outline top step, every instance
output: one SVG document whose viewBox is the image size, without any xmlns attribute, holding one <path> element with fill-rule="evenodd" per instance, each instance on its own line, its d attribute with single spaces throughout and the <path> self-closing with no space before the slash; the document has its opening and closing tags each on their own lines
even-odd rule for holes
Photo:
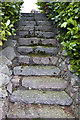
<svg viewBox="0 0 80 120">
<path fill-rule="evenodd" d="M 45 17 L 46 15 L 42 13 L 21 13 L 22 16 L 27 17 Z"/>
</svg>

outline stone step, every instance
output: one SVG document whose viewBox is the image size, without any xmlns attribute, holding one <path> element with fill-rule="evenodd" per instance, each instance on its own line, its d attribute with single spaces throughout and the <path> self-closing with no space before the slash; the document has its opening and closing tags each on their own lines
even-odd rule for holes
<svg viewBox="0 0 80 120">
<path fill-rule="evenodd" d="M 44 118 L 42 119 L 41 120 L 47 119 L 52 120 L 54 120 L 54 118 L 59 120 L 60 118 L 64 120 L 64 119 L 67 120 L 67 118 L 70 118 L 70 120 L 74 120 L 74 118 L 75 118 L 73 113 L 70 107 L 53 106 L 43 105 L 26 105 L 17 103 L 15 104 L 10 104 L 9 106 L 9 110 L 7 114 L 7 119 L 10 119 L 11 120 L 11 118 L 13 119 L 17 119 L 21 118 L 20 119 L 22 118 L 24 120 L 25 117 L 25 119 L 29 119 L 33 118 L 37 120 L 39 120 L 37 119 L 36 118 L 39 118 L 40 119 L 41 118 Z M 66 109 L 68 109 L 72 112 L 70 112 Z"/>
<path fill-rule="evenodd" d="M 32 31 L 36 30 L 34 28 L 36 27 L 32 26 L 19 26 L 19 31 L 29 31 L 34 30 Z"/>
<path fill-rule="evenodd" d="M 48 32 L 52 32 L 54 30 L 53 27 L 54 26 L 47 25 L 43 25 L 41 26 L 40 24 L 39 26 L 35 26 L 35 31 L 41 31 Z"/>
<path fill-rule="evenodd" d="M 34 17 L 34 13 L 21 13 L 22 16 L 27 17 Z"/>
<path fill-rule="evenodd" d="M 31 30 L 35 31 L 39 31 L 50 32 L 54 31 L 53 26 L 49 26 L 45 25 L 47 26 L 19 26 L 19 31 L 31 31 Z"/>
<path fill-rule="evenodd" d="M 21 55 L 19 56 L 18 57 L 18 62 L 21 64 L 34 65 L 57 65 L 58 57 L 52 56 L 47 56 L 41 55 L 43 56 L 37 55 L 34 56 L 34 55 L 23 56 L 25 55 Z"/>
<path fill-rule="evenodd" d="M 14 91 L 10 97 L 10 102 L 20 102 L 28 104 L 33 104 L 31 103 L 40 104 L 55 105 L 53 104 L 60 105 L 71 105 L 72 104 L 72 100 L 69 96 L 65 91 L 46 91 L 32 90 L 16 90 L 18 91 Z"/>
<path fill-rule="evenodd" d="M 60 69 L 58 67 L 54 66 L 17 66 L 15 67 L 14 67 L 13 71 L 14 75 L 22 75 L 25 76 L 23 75 L 28 76 L 58 76 L 60 72 Z"/>
<path fill-rule="evenodd" d="M 34 77 L 23 77 L 22 82 L 22 86 L 26 88 L 34 89 L 38 89 L 42 90 L 40 89 L 45 90 L 49 90 L 47 89 L 54 90 L 64 90 L 67 86 L 68 84 L 69 83 L 61 78 L 52 77 L 44 76 L 38 77 L 32 76 Z"/>
<path fill-rule="evenodd" d="M 35 31 L 35 36 L 37 37 L 46 38 L 50 39 L 48 38 L 54 38 L 55 36 L 54 32 L 45 32 L 39 31 Z"/>
<path fill-rule="evenodd" d="M 22 16 L 20 20 L 27 21 L 48 21 L 48 19 L 44 16 L 45 17 L 41 17 L 39 16 L 40 17 L 34 16 L 30 17 Z"/>
<path fill-rule="evenodd" d="M 46 25 L 44 26 L 48 25 L 46 26 L 50 25 L 48 26 L 52 25 L 51 22 L 52 21 L 37 21 L 37 25 L 39 26 L 43 26 Z"/>
<path fill-rule="evenodd" d="M 21 13 L 22 16 L 27 17 L 44 17 L 47 16 L 43 13 Z"/>
<path fill-rule="evenodd" d="M 47 32 L 39 31 L 35 31 L 32 29 L 31 29 L 27 31 L 19 31 L 19 35 L 21 38 L 25 37 L 23 38 L 31 37 L 35 37 L 46 38 L 51 39 L 49 38 L 54 38 L 55 36 L 54 32 Z"/>
<path fill-rule="evenodd" d="M 35 20 L 34 16 L 29 17 L 31 16 L 25 17 L 27 16 L 22 16 L 20 20 L 23 21 L 35 21 Z"/>
<path fill-rule="evenodd" d="M 36 25 L 36 21 L 20 21 L 19 24 L 19 26 L 35 26 Z"/>
<path fill-rule="evenodd" d="M 21 45 L 28 46 L 31 45 L 46 45 L 51 46 L 49 45 L 53 46 L 57 46 L 57 42 L 56 39 L 45 39 L 33 37 L 34 38 L 19 38 L 19 42 L 18 40 L 20 46 Z"/>
<path fill-rule="evenodd" d="M 39 46 L 19 46 L 17 49 L 20 54 L 25 55 L 32 53 L 35 54 L 39 54 L 37 53 L 41 54 L 54 55 L 56 55 L 58 51 L 58 48 L 57 47 L 53 47 Z"/>
</svg>

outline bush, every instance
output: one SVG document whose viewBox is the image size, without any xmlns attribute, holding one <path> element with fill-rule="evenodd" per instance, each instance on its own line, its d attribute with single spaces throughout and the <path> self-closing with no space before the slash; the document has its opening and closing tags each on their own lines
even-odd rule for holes
<svg viewBox="0 0 80 120">
<path fill-rule="evenodd" d="M 60 31 L 60 35 L 59 33 L 58 37 L 61 41 L 62 46 L 63 44 L 63 49 L 64 49 L 68 52 L 65 54 L 68 54 L 70 59 L 71 67 L 71 69 L 76 70 L 76 74 L 79 75 L 80 75 L 80 2 L 62 2 L 44 3 L 38 2 L 37 4 L 40 8 L 38 9 L 41 9 L 43 13 L 46 13 L 49 19 L 50 19 L 56 22 L 59 27 L 61 28 Z M 48 14 L 45 8 L 45 5 L 47 5 L 47 9 L 49 10 Z"/>
<path fill-rule="evenodd" d="M 17 34 L 15 34 L 16 32 L 16 28 L 15 30 L 14 24 L 19 20 L 20 12 L 21 4 L 22 6 L 23 2 L 2 2 L 1 4 L 0 2 L 1 10 L 0 11 L 1 21 L 0 36 L 0 45 L 3 45 L 3 41 L 7 41 L 8 36 L 15 35 Z"/>
</svg>

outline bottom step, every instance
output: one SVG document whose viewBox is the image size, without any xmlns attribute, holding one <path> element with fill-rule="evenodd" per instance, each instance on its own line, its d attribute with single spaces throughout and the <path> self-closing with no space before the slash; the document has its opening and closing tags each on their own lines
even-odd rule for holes
<svg viewBox="0 0 80 120">
<path fill-rule="evenodd" d="M 28 118 L 72 118 L 72 120 L 74 119 L 74 115 L 71 109 L 69 108 L 71 107 L 65 107 L 57 106 L 53 106 L 39 105 L 27 105 L 16 103 L 15 104 L 11 104 L 9 107 L 9 112 L 8 110 L 7 117 L 8 119 L 12 118 L 16 119 L 19 118 L 17 119 L 22 118 L 26 118 L 24 119 Z M 39 119 L 35 119 L 37 120 Z"/>
</svg>

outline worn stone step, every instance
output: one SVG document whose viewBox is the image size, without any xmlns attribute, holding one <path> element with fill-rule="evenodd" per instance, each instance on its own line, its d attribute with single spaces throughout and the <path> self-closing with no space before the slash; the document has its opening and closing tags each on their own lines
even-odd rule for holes
<svg viewBox="0 0 80 120">
<path fill-rule="evenodd" d="M 45 17 L 41 17 L 39 16 L 40 17 L 34 16 L 30 16 L 32 17 L 27 16 L 29 17 L 23 16 L 22 16 L 20 20 L 27 21 L 48 21 L 48 19 L 44 16 Z"/>
<path fill-rule="evenodd" d="M 53 55 L 57 54 L 58 50 L 58 48 L 56 47 L 52 47 L 38 46 L 21 46 L 17 48 L 18 52 L 23 55 L 26 55 L 31 53 L 36 54 L 40 53 L 38 54 L 44 54 Z"/>
<path fill-rule="evenodd" d="M 22 16 L 27 17 L 34 17 L 34 13 L 21 13 Z"/>
<path fill-rule="evenodd" d="M 35 20 L 34 16 L 30 16 L 26 17 L 27 16 L 22 16 L 20 20 L 23 21 L 35 21 Z"/>
<path fill-rule="evenodd" d="M 30 30 L 23 31 L 19 31 L 19 37 L 23 38 L 24 36 L 24 38 L 29 37 L 34 37 L 35 35 L 35 33 L 33 29 L 28 29 Z"/>
<path fill-rule="evenodd" d="M 69 83 L 61 78 L 52 77 L 44 76 L 38 77 L 32 76 L 34 77 L 23 77 L 22 82 L 22 86 L 26 88 L 37 89 L 48 90 L 46 89 L 57 90 L 64 90 L 67 86 L 68 84 Z"/>
<path fill-rule="evenodd" d="M 19 38 L 19 44 L 22 45 L 26 46 L 31 45 L 48 45 L 49 47 L 49 45 L 53 46 L 57 46 L 57 42 L 56 39 L 45 39 L 33 37 L 34 38 Z"/>
<path fill-rule="evenodd" d="M 37 55 L 34 56 L 34 55 L 23 56 L 25 55 L 21 55 L 19 56 L 18 57 L 18 61 L 21 65 L 23 63 L 29 65 L 56 65 L 58 60 L 58 57 L 52 56 L 47 56 L 41 55 L 43 56 Z"/>
<path fill-rule="evenodd" d="M 40 26 L 35 26 L 35 31 L 41 31 L 48 32 L 52 32 L 54 30 L 53 27 L 54 26 L 47 25 L 43 25 L 45 26 L 41 25 L 43 26 L 38 25 Z"/>
<path fill-rule="evenodd" d="M 29 31 L 33 30 L 34 32 L 34 26 L 19 26 L 19 31 Z"/>
<path fill-rule="evenodd" d="M 35 26 L 36 25 L 36 21 L 20 21 L 19 24 L 21 26 Z"/>
<path fill-rule="evenodd" d="M 18 91 L 14 91 L 10 97 L 10 101 L 13 102 L 20 102 L 28 104 L 32 104 L 33 103 L 38 104 L 42 104 L 55 105 L 53 104 L 60 105 L 71 105 L 72 104 L 72 100 L 69 96 L 65 91 L 46 91 L 32 90 L 16 90 Z"/>
<path fill-rule="evenodd" d="M 26 105 L 17 103 L 15 104 L 9 104 L 9 110 L 7 114 L 7 120 L 9 118 L 20 119 L 18 118 L 22 119 L 20 118 L 24 119 L 25 117 L 25 119 L 30 118 L 28 119 L 35 118 L 34 120 L 37 118 L 44 118 L 40 120 L 43 120 L 49 118 L 51 120 L 55 118 L 55 119 L 56 120 L 56 117 L 58 119 L 62 118 L 60 119 L 64 119 L 67 120 L 67 118 L 70 118 L 70 120 L 74 120 L 74 118 L 75 118 L 73 113 L 70 107 L 66 107 L 56 106 L 40 105 Z M 66 109 L 68 109 L 72 112 L 70 112 Z"/>
<path fill-rule="evenodd" d="M 28 38 L 26 37 L 35 37 L 46 38 L 51 39 L 49 38 L 54 38 L 55 36 L 54 32 L 49 32 L 37 31 L 32 30 L 34 29 L 30 29 L 27 31 L 28 30 L 24 31 L 19 31 L 19 35 L 22 39 L 22 37 Z"/>
<path fill-rule="evenodd" d="M 53 26 L 49 26 L 45 25 L 47 26 L 19 26 L 19 30 L 22 31 L 28 31 L 33 30 L 34 31 L 38 31 L 51 32 L 53 31 L 54 33 L 54 29 Z"/>
<path fill-rule="evenodd" d="M 48 25 L 46 26 L 50 25 L 48 26 L 52 25 L 51 22 L 51 21 L 37 21 L 37 25 L 40 26 L 45 26 Z"/>
<path fill-rule="evenodd" d="M 60 72 L 60 69 L 58 67 L 54 66 L 17 66 L 15 67 L 14 67 L 13 71 L 14 75 L 19 75 L 32 76 L 58 76 Z"/>
<path fill-rule="evenodd" d="M 54 38 L 55 36 L 54 32 L 45 32 L 39 31 L 35 31 L 35 35 L 36 37 L 47 38 Z"/>
</svg>

